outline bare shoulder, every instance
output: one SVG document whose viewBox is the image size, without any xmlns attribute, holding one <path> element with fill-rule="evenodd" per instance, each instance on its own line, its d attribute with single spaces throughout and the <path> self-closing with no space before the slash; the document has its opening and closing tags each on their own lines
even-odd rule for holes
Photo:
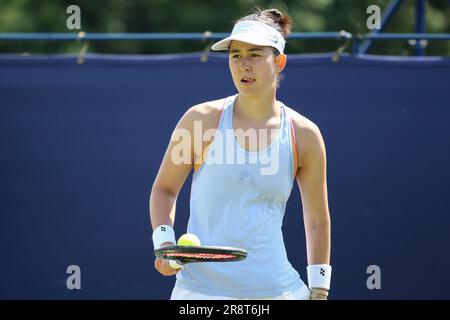
<svg viewBox="0 0 450 320">
<path fill-rule="evenodd" d="M 211 101 L 204 102 L 193 106 L 189 108 L 186 112 L 184 116 L 191 122 L 196 121 L 201 121 L 204 129 L 215 127 L 219 119 L 222 109 L 225 98 Z"/>
<path fill-rule="evenodd" d="M 299 160 L 299 167 L 301 167 L 305 160 L 308 155 L 324 153 L 325 151 L 325 147 L 322 135 L 320 129 L 317 124 L 312 121 L 291 108 L 288 107 L 288 111 L 292 119 L 295 133 Z"/>
</svg>

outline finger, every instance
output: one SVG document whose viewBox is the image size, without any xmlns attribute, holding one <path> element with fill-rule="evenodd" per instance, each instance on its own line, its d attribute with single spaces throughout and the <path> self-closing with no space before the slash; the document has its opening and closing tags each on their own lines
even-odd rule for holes
<svg viewBox="0 0 450 320">
<path fill-rule="evenodd" d="M 327 300 L 328 298 L 328 294 L 327 290 L 317 289 L 314 288 L 310 290 L 310 300 Z"/>
<path fill-rule="evenodd" d="M 171 276 L 176 274 L 179 270 L 180 269 L 174 269 L 170 267 L 168 260 L 166 260 L 158 258 L 158 259 L 155 260 L 155 267 L 159 273 L 160 272 L 162 275 L 167 276 Z"/>
<path fill-rule="evenodd" d="M 168 269 L 166 265 L 164 264 L 164 260 L 157 258 L 155 261 L 155 267 L 157 271 L 164 275 L 168 275 Z"/>
<path fill-rule="evenodd" d="M 154 265 L 157 270 L 159 270 L 161 268 L 162 260 L 163 259 L 158 258 L 156 259 L 155 260 Z"/>
<path fill-rule="evenodd" d="M 166 271 L 171 274 L 175 274 L 180 271 L 182 266 L 178 265 L 175 260 L 163 260 L 162 265 L 165 271 Z"/>
<path fill-rule="evenodd" d="M 171 268 L 176 270 L 183 269 L 183 265 L 179 264 L 177 261 L 173 260 L 169 260 L 169 267 L 171 267 Z"/>
<path fill-rule="evenodd" d="M 169 267 L 165 268 L 160 271 L 162 271 L 161 273 L 165 276 L 170 276 L 174 275 L 180 271 L 178 270 L 176 270 Z"/>
</svg>

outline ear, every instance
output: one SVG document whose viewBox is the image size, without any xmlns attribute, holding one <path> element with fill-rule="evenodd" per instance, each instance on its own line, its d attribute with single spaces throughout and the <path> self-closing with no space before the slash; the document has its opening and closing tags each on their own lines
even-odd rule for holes
<svg viewBox="0 0 450 320">
<path fill-rule="evenodd" d="M 287 61 L 287 56 L 284 54 L 279 54 L 277 57 L 277 62 L 278 72 L 280 72 L 285 68 Z"/>
</svg>

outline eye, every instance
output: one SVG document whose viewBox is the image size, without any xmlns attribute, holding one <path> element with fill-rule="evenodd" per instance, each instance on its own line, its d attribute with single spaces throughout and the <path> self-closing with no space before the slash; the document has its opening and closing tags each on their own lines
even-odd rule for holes
<svg viewBox="0 0 450 320">
<path fill-rule="evenodd" d="M 239 57 L 239 55 L 235 54 L 233 55 L 232 56 L 233 60 L 234 59 Z"/>
<path fill-rule="evenodd" d="M 251 53 L 251 57 L 260 57 L 260 55 L 258 54 L 253 53 L 252 55 Z"/>
</svg>

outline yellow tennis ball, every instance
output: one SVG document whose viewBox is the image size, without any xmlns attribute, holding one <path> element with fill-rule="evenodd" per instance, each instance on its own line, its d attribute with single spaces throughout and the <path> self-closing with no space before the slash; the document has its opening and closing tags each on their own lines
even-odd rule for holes
<svg viewBox="0 0 450 320">
<path fill-rule="evenodd" d="M 200 246 L 201 244 L 199 239 L 196 235 L 187 233 L 187 234 L 182 235 L 178 240 L 177 245 L 184 246 Z"/>
</svg>

